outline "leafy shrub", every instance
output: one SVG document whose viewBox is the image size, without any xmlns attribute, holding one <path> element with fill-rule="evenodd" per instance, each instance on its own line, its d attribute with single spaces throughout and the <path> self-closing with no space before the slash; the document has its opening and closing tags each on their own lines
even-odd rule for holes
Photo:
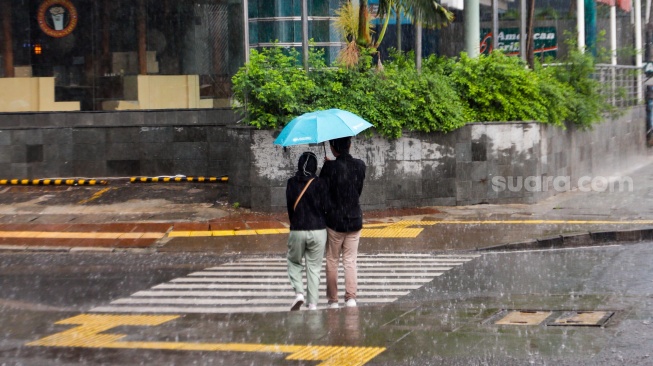
<svg viewBox="0 0 653 366">
<path fill-rule="evenodd" d="M 600 83 L 592 77 L 595 70 L 594 65 L 594 59 L 589 52 L 586 53 L 580 52 L 573 42 L 571 42 L 569 55 L 556 64 L 546 68 L 543 73 L 558 81 L 569 88 L 565 96 L 566 100 L 565 104 L 569 110 L 568 121 L 580 127 L 586 128 L 591 126 L 593 123 L 601 121 L 604 113 L 611 113 L 615 112 L 614 108 L 608 103 L 606 103 L 606 98 L 600 92 Z"/>
<path fill-rule="evenodd" d="M 459 61 L 449 66 L 450 70 L 450 79 L 462 99 L 467 102 L 472 111 L 472 120 L 479 121 L 525 121 L 532 120 L 544 122 L 548 120 L 547 116 L 546 101 L 540 92 L 539 77 L 528 69 L 523 61 L 519 58 L 507 56 L 500 52 L 496 51 L 488 55 L 481 55 L 477 58 L 470 58 L 463 52 Z"/>
<path fill-rule="evenodd" d="M 247 107 L 245 118 L 245 122 L 259 128 L 275 128 L 282 127 L 294 117 L 308 111 L 307 100 L 312 94 L 315 86 L 313 82 L 301 67 L 299 53 L 294 49 L 287 50 L 281 47 L 272 47 L 261 51 L 251 50 L 249 63 L 241 68 L 232 78 L 234 95 L 235 99 Z"/>
<path fill-rule="evenodd" d="M 381 135 L 391 139 L 400 137 L 403 129 L 422 132 L 451 131 L 469 122 L 498 121 L 537 121 L 563 126 L 567 120 L 580 126 L 588 126 L 599 120 L 607 105 L 599 93 L 598 83 L 592 79 L 593 65 L 591 57 L 578 52 L 561 67 L 538 67 L 531 71 L 520 58 L 507 56 L 498 51 L 473 59 L 462 53 L 460 60 L 431 56 L 424 60 L 422 72 L 417 72 L 412 53 L 404 54 L 393 52 L 382 69 L 374 68 L 371 54 L 362 51 L 357 67 L 327 67 L 324 61 L 324 51 L 311 47 L 309 58 L 311 69 L 308 73 L 304 71 L 297 51 L 274 47 L 260 52 L 252 50 L 249 64 L 240 69 L 233 79 L 235 100 L 247 107 L 246 122 L 258 128 L 281 128 L 299 114 L 322 109 L 339 108 L 353 112 L 372 123 Z"/>
</svg>

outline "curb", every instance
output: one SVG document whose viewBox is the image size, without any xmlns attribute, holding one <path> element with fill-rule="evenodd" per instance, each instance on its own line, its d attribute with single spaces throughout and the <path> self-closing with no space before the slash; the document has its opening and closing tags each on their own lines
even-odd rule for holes
<svg viewBox="0 0 653 366">
<path fill-rule="evenodd" d="M 126 180 L 124 179 L 55 179 L 48 178 L 44 179 L 0 179 L 0 185 L 19 185 L 23 186 L 32 185 L 46 186 L 53 185 L 66 185 L 70 186 L 85 185 L 108 185 L 110 181 Z M 129 177 L 129 183 L 195 183 L 228 183 L 229 179 L 229 176 L 215 177 L 197 177 L 174 176 L 170 177 Z"/>
<path fill-rule="evenodd" d="M 0 179 L 0 185 L 108 185 L 108 180 L 86 179 Z"/>
<path fill-rule="evenodd" d="M 566 234 L 527 240 L 525 241 L 499 245 L 485 248 L 477 248 L 476 251 L 507 251 L 522 250 L 545 249 L 553 249 L 568 248 L 590 246 L 599 246 L 611 243 L 634 243 L 653 240 L 653 228 L 638 229 L 619 231 L 590 232 L 577 234 Z"/>
<path fill-rule="evenodd" d="M 162 183 L 193 182 L 205 183 L 228 182 L 229 179 L 228 176 L 216 177 L 190 177 L 181 176 L 177 177 L 131 177 L 129 181 L 132 183 Z"/>
<path fill-rule="evenodd" d="M 653 241 L 653 228 L 618 231 L 589 232 L 585 233 L 557 235 L 535 239 L 529 239 L 524 241 L 468 250 L 465 252 L 515 251 L 520 250 L 543 250 L 580 247 L 599 246 L 617 243 L 635 243 L 645 241 Z M 161 246 L 144 248 L 87 247 L 59 247 L 12 245 L 0 245 L 0 253 L 7 252 L 15 252 L 86 253 L 117 253 L 150 254 L 168 252 L 159 250 Z"/>
<path fill-rule="evenodd" d="M 0 245 L 0 253 L 13 252 L 13 253 L 24 252 L 34 253 L 38 252 L 45 253 L 120 253 L 143 254 L 153 254 L 159 251 L 155 248 L 125 248 L 103 247 L 61 247 L 35 246 L 13 245 Z"/>
</svg>

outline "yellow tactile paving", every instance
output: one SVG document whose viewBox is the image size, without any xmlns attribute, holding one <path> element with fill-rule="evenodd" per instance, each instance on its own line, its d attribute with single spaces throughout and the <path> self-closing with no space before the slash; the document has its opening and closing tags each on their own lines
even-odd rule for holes
<svg viewBox="0 0 653 366">
<path fill-rule="evenodd" d="M 136 341 L 120 342 L 128 335 L 122 334 L 109 334 L 105 333 L 113 328 L 128 326 L 156 326 L 180 318 L 176 315 L 92 315 L 85 314 L 60 321 L 55 324 L 70 324 L 78 326 L 27 344 L 29 346 L 126 349 L 147 349 L 189 351 L 215 351 L 274 353 L 290 353 L 286 360 L 303 361 L 322 361 L 319 365 L 323 366 L 330 365 L 361 366 L 365 364 L 381 353 L 385 351 L 385 347 L 356 347 L 300 345 L 258 344 L 236 343 L 200 343 L 178 342 L 154 342 Z"/>
</svg>

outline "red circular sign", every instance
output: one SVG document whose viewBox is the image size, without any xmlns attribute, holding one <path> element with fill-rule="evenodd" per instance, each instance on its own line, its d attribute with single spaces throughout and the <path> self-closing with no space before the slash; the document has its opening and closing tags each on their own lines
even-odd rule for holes
<svg viewBox="0 0 653 366">
<path fill-rule="evenodd" d="M 38 10 L 37 18 L 39 26 L 43 32 L 52 37 L 57 38 L 61 38 L 69 35 L 75 28 L 78 22 L 78 14 L 76 9 L 72 3 L 68 0 L 45 0 L 40 6 Z"/>
</svg>

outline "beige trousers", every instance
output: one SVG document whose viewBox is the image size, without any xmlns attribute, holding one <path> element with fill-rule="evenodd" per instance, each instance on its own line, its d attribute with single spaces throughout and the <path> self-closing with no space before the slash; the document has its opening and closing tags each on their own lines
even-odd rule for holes
<svg viewBox="0 0 653 366">
<path fill-rule="evenodd" d="M 356 299 L 357 285 L 357 264 L 356 264 L 361 231 L 343 233 L 327 228 L 326 261 L 327 297 L 329 303 L 338 302 L 338 266 L 341 253 L 344 270 L 345 288 L 345 301 L 352 299 Z"/>
</svg>

